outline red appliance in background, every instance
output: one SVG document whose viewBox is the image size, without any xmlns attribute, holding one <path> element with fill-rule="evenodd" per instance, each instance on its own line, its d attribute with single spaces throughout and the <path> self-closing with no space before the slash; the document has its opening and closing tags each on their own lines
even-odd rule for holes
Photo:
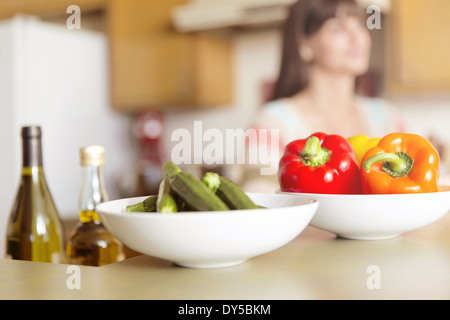
<svg viewBox="0 0 450 320">
<path fill-rule="evenodd" d="M 139 144 L 139 153 L 137 179 L 137 183 L 135 193 L 136 196 L 144 196 L 158 193 L 159 185 L 164 176 L 162 168 L 164 159 L 162 147 L 162 114 L 157 111 L 148 111 L 137 115 L 133 129 L 133 133 Z"/>
<path fill-rule="evenodd" d="M 120 197 L 129 197 L 146 196 L 158 193 L 159 185 L 164 176 L 163 169 L 164 155 L 162 145 L 163 126 L 162 125 L 162 114 L 157 111 L 150 111 L 139 113 L 136 117 L 131 129 L 133 138 L 137 140 L 137 161 L 130 166 L 130 170 L 120 175 L 118 185 Z"/>
</svg>

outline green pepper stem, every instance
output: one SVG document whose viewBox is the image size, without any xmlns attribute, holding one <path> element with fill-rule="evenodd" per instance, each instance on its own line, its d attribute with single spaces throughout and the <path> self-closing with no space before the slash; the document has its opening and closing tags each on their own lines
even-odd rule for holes
<svg viewBox="0 0 450 320">
<path fill-rule="evenodd" d="M 305 165 L 310 166 L 316 167 L 326 163 L 330 156 L 331 152 L 325 148 L 321 147 L 319 138 L 312 136 L 307 141 L 301 154 L 302 161 Z"/>
<path fill-rule="evenodd" d="M 370 172 L 373 165 L 378 162 L 383 162 L 383 170 L 389 174 L 393 177 L 399 177 L 407 175 L 411 171 L 412 167 L 414 161 L 406 153 L 400 152 L 398 153 L 383 153 L 377 154 L 364 161 L 363 167 L 366 172 Z"/>
</svg>

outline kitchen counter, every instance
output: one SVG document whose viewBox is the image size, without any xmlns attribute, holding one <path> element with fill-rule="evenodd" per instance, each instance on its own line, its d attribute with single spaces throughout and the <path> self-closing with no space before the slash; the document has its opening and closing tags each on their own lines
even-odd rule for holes
<svg viewBox="0 0 450 320">
<path fill-rule="evenodd" d="M 215 299 L 225 300 L 246 299 L 256 300 L 275 299 L 441 299 L 450 300 L 450 213 L 431 225 L 390 240 L 374 241 L 361 241 L 340 239 L 330 233 L 309 227 L 294 240 L 278 250 L 251 259 L 240 265 L 214 269 L 192 269 L 176 266 L 169 262 L 144 255 L 140 255 L 117 263 L 101 267 L 80 267 L 74 271 L 70 265 L 7 260 L 0 260 L 0 299 L 153 299 L 170 300 L 187 299 L 192 300 Z M 76 275 L 80 281 L 74 281 Z M 74 284 L 81 284 L 78 289 Z"/>
</svg>

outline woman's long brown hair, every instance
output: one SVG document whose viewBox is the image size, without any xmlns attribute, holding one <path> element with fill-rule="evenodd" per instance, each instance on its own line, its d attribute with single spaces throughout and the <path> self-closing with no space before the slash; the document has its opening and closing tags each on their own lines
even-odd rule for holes
<svg viewBox="0 0 450 320">
<path fill-rule="evenodd" d="M 302 38 L 311 36 L 319 30 L 325 21 L 336 16 L 338 9 L 342 7 L 348 14 L 355 15 L 361 15 L 361 9 L 358 5 L 355 0 L 299 0 L 291 6 L 283 31 L 283 42 L 280 71 L 274 90 L 272 100 L 290 97 L 305 89 L 308 85 L 309 72 L 308 63 L 301 59 L 299 51 Z"/>
</svg>

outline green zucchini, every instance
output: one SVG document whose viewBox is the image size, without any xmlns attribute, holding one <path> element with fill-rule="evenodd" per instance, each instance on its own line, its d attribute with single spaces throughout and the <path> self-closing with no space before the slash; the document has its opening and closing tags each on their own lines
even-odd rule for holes
<svg viewBox="0 0 450 320">
<path fill-rule="evenodd" d="M 158 196 L 157 195 L 154 195 L 150 196 L 144 200 L 136 204 L 126 206 L 126 212 L 156 212 L 156 205 Z"/>
<path fill-rule="evenodd" d="M 219 176 L 220 183 L 217 189 L 216 194 L 219 198 L 223 200 L 228 207 L 233 210 L 248 209 L 257 209 L 262 207 L 255 204 L 241 188 L 236 184 L 230 180 L 222 176 Z"/>
<path fill-rule="evenodd" d="M 228 206 L 217 196 L 200 180 L 190 173 L 182 170 L 169 161 L 164 164 L 164 169 L 170 183 L 170 187 L 174 190 L 177 195 L 183 199 L 190 208 L 199 211 L 222 211 L 229 210 Z"/>
<path fill-rule="evenodd" d="M 173 162 L 167 161 L 163 166 L 163 170 L 164 170 L 168 178 L 171 179 L 178 173 L 182 171 L 179 167 L 174 164 Z"/>
<path fill-rule="evenodd" d="M 167 178 L 166 178 L 162 180 L 162 181 L 159 188 L 157 202 L 156 203 L 156 210 L 157 212 L 166 213 L 174 213 L 178 211 L 177 206 L 177 204 L 174 198 L 171 193 L 172 193 L 170 185 L 170 183 Z"/>
<path fill-rule="evenodd" d="M 207 185 L 209 189 L 211 189 L 215 194 L 220 185 L 220 178 L 218 174 L 216 173 L 211 172 L 207 172 L 202 178 L 202 182 L 206 185 Z"/>
<path fill-rule="evenodd" d="M 240 187 L 230 180 L 224 177 L 212 172 L 206 172 L 202 179 L 203 183 L 224 201 L 230 209 L 234 210 L 241 209 L 253 209 L 264 208 L 260 206 L 255 204 Z"/>
</svg>

